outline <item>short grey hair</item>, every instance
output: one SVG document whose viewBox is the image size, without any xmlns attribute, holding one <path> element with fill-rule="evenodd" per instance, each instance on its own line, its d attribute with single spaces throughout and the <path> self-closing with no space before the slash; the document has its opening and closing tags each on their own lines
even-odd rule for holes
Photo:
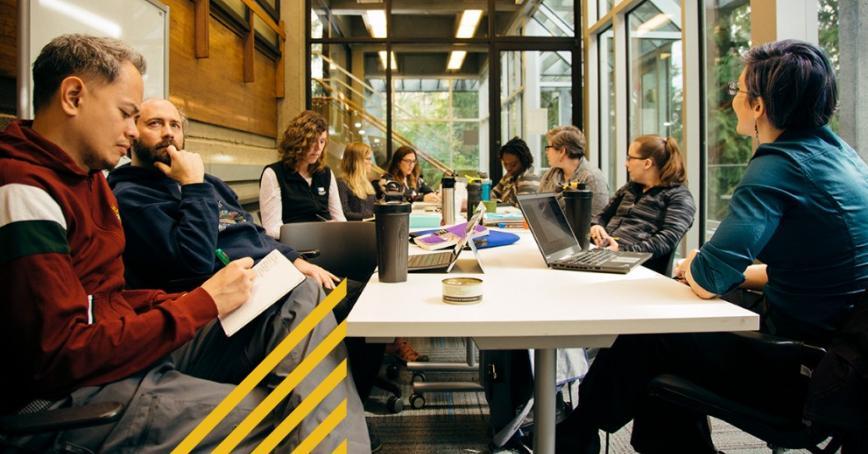
<svg viewBox="0 0 868 454">
<path fill-rule="evenodd" d="M 33 65 L 33 104 L 36 111 L 47 105 L 59 88 L 62 81 L 71 75 L 96 76 L 108 83 L 114 82 L 120 73 L 123 62 L 130 62 L 141 74 L 145 74 L 146 64 L 143 56 L 120 40 L 79 34 L 67 34 L 56 37 L 43 48 Z"/>
<path fill-rule="evenodd" d="M 580 159 L 585 156 L 585 152 L 586 144 L 585 137 L 581 130 L 575 126 L 571 125 L 554 127 L 546 133 L 546 135 L 552 146 L 559 148 L 564 147 L 568 155 L 572 159 Z"/>
</svg>

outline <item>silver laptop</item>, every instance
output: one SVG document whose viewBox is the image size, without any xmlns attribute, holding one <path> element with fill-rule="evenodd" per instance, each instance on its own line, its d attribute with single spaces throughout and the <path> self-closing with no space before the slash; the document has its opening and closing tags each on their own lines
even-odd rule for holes
<svg viewBox="0 0 868 454">
<path fill-rule="evenodd" d="M 451 250 L 434 253 L 412 255 L 408 257 L 408 271 L 441 271 L 450 272 L 455 265 L 462 250 L 472 236 L 474 229 L 481 221 L 485 212 L 485 205 L 480 203 L 471 219 L 468 222 L 464 234 L 454 246 Z M 475 256 L 476 250 L 474 242 L 470 240 L 470 246 Z"/>
<path fill-rule="evenodd" d="M 557 269 L 625 274 L 635 267 L 640 265 L 650 258 L 653 254 L 642 252 L 613 251 L 604 248 L 600 248 L 583 251 L 578 243 L 554 192 L 517 196 L 518 202 L 546 262 L 550 268 Z"/>
</svg>

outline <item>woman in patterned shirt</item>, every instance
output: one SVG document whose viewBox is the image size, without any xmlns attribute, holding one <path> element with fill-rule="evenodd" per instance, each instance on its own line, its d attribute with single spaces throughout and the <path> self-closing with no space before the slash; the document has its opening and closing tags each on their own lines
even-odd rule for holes
<svg viewBox="0 0 868 454">
<path fill-rule="evenodd" d="M 650 252 L 654 255 L 644 266 L 664 274 L 671 262 L 672 254 L 683 236 L 693 223 L 696 209 L 694 200 L 686 185 L 686 177 L 682 156 L 674 138 L 654 135 L 644 135 L 635 139 L 629 147 L 626 159 L 626 166 L 630 181 L 616 192 L 602 212 L 593 219 L 589 235 L 597 246 L 617 250 Z"/>
<path fill-rule="evenodd" d="M 500 152 L 500 159 L 505 170 L 505 174 L 492 190 L 493 196 L 502 203 L 517 204 L 516 194 L 533 194 L 538 192 L 539 186 L 539 177 L 533 174 L 533 157 L 525 141 L 516 136 L 501 147 Z"/>
</svg>

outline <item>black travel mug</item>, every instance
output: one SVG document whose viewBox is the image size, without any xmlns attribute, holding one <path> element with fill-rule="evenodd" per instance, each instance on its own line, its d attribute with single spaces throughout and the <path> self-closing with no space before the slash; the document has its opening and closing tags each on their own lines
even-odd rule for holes
<svg viewBox="0 0 868 454">
<path fill-rule="evenodd" d="M 482 187 L 479 181 L 473 181 L 467 185 L 467 217 L 468 221 L 472 218 L 476 208 L 479 204 L 481 200 L 482 191 Z"/>
<path fill-rule="evenodd" d="M 407 281 L 408 261 L 409 215 L 411 211 L 411 203 L 402 202 L 377 202 L 374 207 L 378 256 L 378 274 L 380 282 L 392 283 L 397 282 L 403 282 Z"/>
<path fill-rule="evenodd" d="M 563 192 L 565 204 L 565 215 L 582 250 L 587 250 L 589 246 L 589 231 L 590 227 L 593 192 L 589 190 L 585 184 L 579 184 L 578 189 L 570 189 Z"/>
</svg>

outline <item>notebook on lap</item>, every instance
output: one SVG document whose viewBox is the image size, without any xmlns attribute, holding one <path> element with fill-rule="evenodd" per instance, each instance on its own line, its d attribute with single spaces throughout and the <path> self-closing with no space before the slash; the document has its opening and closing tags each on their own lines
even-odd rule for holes
<svg viewBox="0 0 868 454">
<path fill-rule="evenodd" d="M 442 271 L 449 272 L 455 264 L 462 250 L 472 236 L 475 226 L 479 225 L 484 214 L 485 208 L 484 204 L 480 203 L 472 218 L 468 222 L 464 234 L 452 248 L 441 252 L 424 254 L 416 254 L 408 256 L 408 271 Z M 471 240 L 471 249 L 475 252 L 475 246 Z"/>
<path fill-rule="evenodd" d="M 543 194 L 521 195 L 516 196 L 520 207 L 547 264 L 550 268 L 557 269 L 625 274 L 635 267 L 640 265 L 651 257 L 651 253 L 618 251 L 600 248 L 583 251 L 578 243 L 554 193 L 541 193 Z"/>
</svg>

